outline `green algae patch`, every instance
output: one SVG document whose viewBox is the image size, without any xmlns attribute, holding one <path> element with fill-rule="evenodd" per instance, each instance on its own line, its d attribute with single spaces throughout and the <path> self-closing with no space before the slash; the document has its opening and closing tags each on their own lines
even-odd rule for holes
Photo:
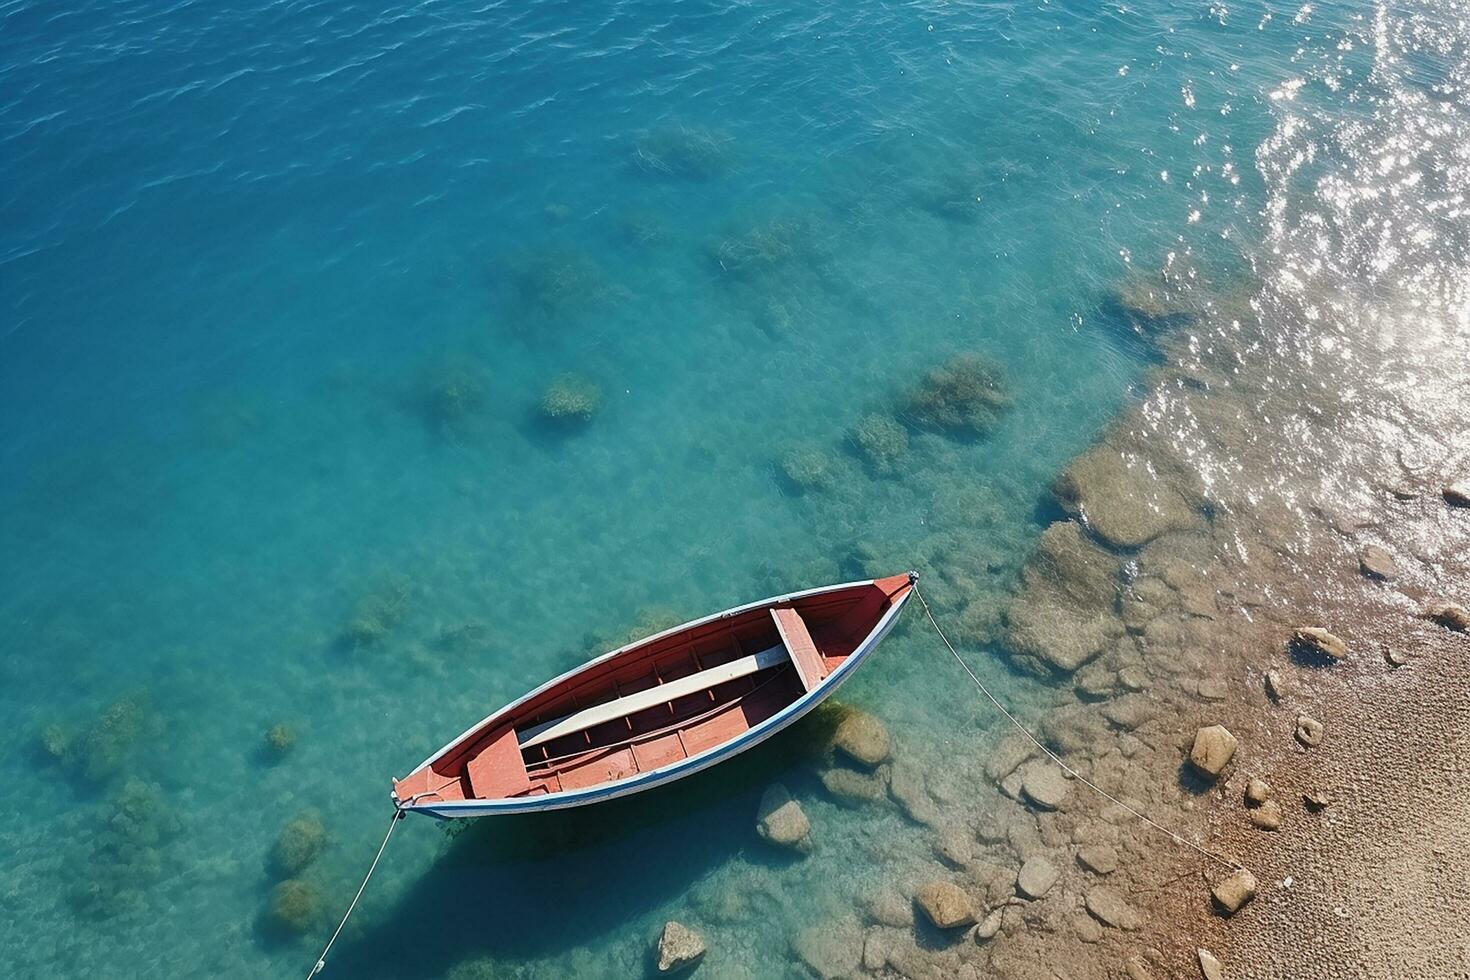
<svg viewBox="0 0 1470 980">
<path fill-rule="evenodd" d="M 144 693 L 125 695 L 109 704 L 87 730 L 83 736 L 67 753 L 69 761 L 76 761 L 87 778 L 98 783 L 108 780 L 121 772 L 129 752 L 140 739 L 157 725 L 148 697 Z"/>
<path fill-rule="evenodd" d="M 276 841 L 272 854 L 272 864 L 276 870 L 288 876 L 296 876 L 318 858 L 326 846 L 327 840 L 326 832 L 318 816 L 312 812 L 307 812 L 289 821 L 282 829 Z"/>
<path fill-rule="evenodd" d="M 279 883 L 271 892 L 267 909 L 270 924 L 284 933 L 299 935 L 310 931 L 321 918 L 322 912 L 319 893 L 313 886 L 299 879 L 292 878 Z"/>
<path fill-rule="evenodd" d="M 461 425 L 484 411 L 489 383 L 488 373 L 472 358 L 467 356 L 454 356 L 430 365 L 422 369 L 409 397 L 410 406 L 428 426 L 448 428 Z"/>
<path fill-rule="evenodd" d="M 974 353 L 958 354 L 943 365 L 932 370 L 902 399 L 902 416 L 914 426 L 947 434 L 974 438 L 988 435 L 1010 405 L 1010 398 L 999 369 L 987 360 Z"/>
<path fill-rule="evenodd" d="M 702 182 L 725 176 L 731 169 L 734 138 L 721 131 L 697 125 L 672 125 L 655 129 L 639 135 L 634 143 L 633 158 L 638 169 L 652 176 L 664 179 Z"/>
<path fill-rule="evenodd" d="M 407 615 L 410 606 L 411 590 L 406 581 L 398 580 L 390 583 L 379 590 L 362 597 L 356 604 L 352 615 L 344 629 L 342 639 L 345 644 L 354 649 L 368 648 L 379 644 L 386 640 Z"/>
<path fill-rule="evenodd" d="M 886 476 L 895 475 L 900 470 L 902 462 L 909 450 L 910 441 L 908 431 L 892 416 L 880 413 L 873 413 L 864 417 L 852 431 L 851 436 L 852 441 L 862 459 L 875 474 Z"/>
<path fill-rule="evenodd" d="M 779 462 L 780 473 L 789 487 L 798 493 L 825 490 L 832 486 L 836 478 L 836 469 L 832 457 L 820 448 L 802 446 L 794 448 L 783 454 Z"/>
<path fill-rule="evenodd" d="M 178 831 L 177 821 L 159 786 L 135 777 L 127 780 L 98 806 L 99 828 L 94 836 L 91 856 L 70 897 L 78 911 L 90 917 L 102 919 L 142 912 L 147 908 L 147 890 L 162 877 L 164 866 L 164 844 Z"/>
<path fill-rule="evenodd" d="M 591 422 L 602 407 L 603 394 L 599 385 L 584 376 L 570 373 L 557 377 L 543 394 L 538 406 L 541 419 L 551 425 L 559 427 L 581 427 Z"/>
<path fill-rule="evenodd" d="M 265 737 L 266 749 L 273 758 L 279 759 L 289 754 L 296 744 L 298 736 L 293 727 L 285 723 L 277 723 L 268 730 Z"/>
<path fill-rule="evenodd" d="M 608 301 L 616 292 L 612 281 L 600 264 L 587 253 L 577 248 L 552 246 L 540 249 L 512 258 L 508 263 L 509 278 L 518 312 L 553 319 L 558 319 L 586 312 Z"/>
</svg>

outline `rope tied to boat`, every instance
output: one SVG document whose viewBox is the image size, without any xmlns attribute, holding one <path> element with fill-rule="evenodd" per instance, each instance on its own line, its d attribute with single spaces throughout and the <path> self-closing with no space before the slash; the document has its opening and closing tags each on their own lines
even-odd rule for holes
<svg viewBox="0 0 1470 980">
<path fill-rule="evenodd" d="M 918 598 L 930 623 L 950 654 L 984 696 L 1007 720 L 1013 727 L 1023 735 L 1065 773 L 1103 798 L 1120 807 L 1147 825 L 1164 834 L 1177 843 L 1192 849 L 1208 859 L 1224 865 L 1234 870 L 1243 870 L 1243 865 L 1234 860 L 1187 839 L 1154 820 L 1136 808 L 1113 796 L 1070 766 L 1033 734 L 999 701 L 962 658 L 947 637 L 920 590 L 915 576 L 912 580 L 914 593 Z"/>
<path fill-rule="evenodd" d="M 406 814 L 404 807 L 416 801 L 420 796 L 429 794 L 419 794 L 402 803 L 395 802 L 395 809 L 387 832 L 366 874 L 340 922 L 307 975 L 307 980 L 315 976 L 325 968 L 327 958 L 333 945 L 341 933 L 363 894 L 385 851 L 398 823 Z"/>
</svg>

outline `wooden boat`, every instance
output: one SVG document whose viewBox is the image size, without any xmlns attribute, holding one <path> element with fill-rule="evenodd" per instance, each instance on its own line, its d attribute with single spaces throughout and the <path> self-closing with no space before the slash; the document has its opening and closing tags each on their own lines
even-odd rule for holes
<svg viewBox="0 0 1470 980">
<path fill-rule="evenodd" d="M 445 818 L 550 810 L 590 804 L 650 789 L 710 767 L 756 745 L 792 724 L 831 694 L 861 664 L 894 625 L 918 577 L 909 573 L 874 580 L 833 585 L 770 598 L 699 619 L 624 646 L 554 679 L 485 718 L 431 756 L 405 778 L 394 781 L 393 798 L 399 809 Z"/>
</svg>

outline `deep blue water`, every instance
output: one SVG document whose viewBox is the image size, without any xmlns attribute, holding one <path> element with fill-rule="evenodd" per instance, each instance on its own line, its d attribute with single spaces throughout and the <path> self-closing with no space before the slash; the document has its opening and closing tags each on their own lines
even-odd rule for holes
<svg viewBox="0 0 1470 980">
<path fill-rule="evenodd" d="M 1345 115 L 1372 50 L 1358 9 L 1269 15 L 1262 4 L 647 3 L 90 3 L 68 8 L 18 0 L 0 7 L 0 701 L 0 768 L 13 788 L 0 806 L 0 954 L 15 976 L 256 976 L 304 970 L 360 875 L 386 821 L 388 781 L 487 711 L 638 626 L 689 617 L 778 591 L 908 567 L 940 568 L 933 594 L 949 615 L 998 605 L 1047 518 L 1046 485 L 1141 388 L 1151 355 L 1117 320 L 1107 294 L 1132 273 L 1187 261 L 1245 289 L 1260 253 L 1267 180 L 1255 156 L 1281 124 L 1279 88 L 1350 36 L 1336 89 L 1316 76 L 1303 94 Z M 695 922 L 718 951 L 706 968 L 736 976 L 791 971 L 791 930 L 844 912 L 864 890 L 928 861 L 928 846 L 899 815 L 838 809 L 814 786 L 796 733 L 718 774 L 599 813 L 481 826 L 451 842 L 429 821 L 408 822 L 336 955 L 341 976 L 431 976 L 486 957 L 501 975 L 635 975 L 664 918 Z M 843 697 L 883 718 L 916 766 L 951 758 L 934 792 L 958 806 L 994 725 L 914 628 L 890 640 Z M 956 353 L 977 353 L 1004 376 L 1013 403 L 992 433 L 969 440 L 917 429 L 893 472 L 877 472 L 856 453 L 850 432 Z M 302 811 L 316 812 L 329 843 L 301 877 L 322 899 L 304 937 L 283 936 L 267 916 L 276 834 Z M 821 837 L 816 855 L 794 865 L 772 859 L 750 829 L 756 798 L 777 775 L 797 788 Z M 548 385 L 570 373 L 601 391 L 590 423 L 550 424 L 538 409 Z M 1041 692 L 971 647 L 1024 710 Z M 263 739 L 280 722 L 298 735 L 279 761 Z M 782 472 L 790 460 L 822 472 L 804 489 Z M 364 615 L 384 628 L 373 643 L 351 637 Z"/>
</svg>

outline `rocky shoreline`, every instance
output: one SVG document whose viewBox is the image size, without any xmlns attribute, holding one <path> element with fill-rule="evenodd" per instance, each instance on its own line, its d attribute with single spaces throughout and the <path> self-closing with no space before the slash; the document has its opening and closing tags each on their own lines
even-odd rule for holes
<svg viewBox="0 0 1470 980">
<path fill-rule="evenodd" d="M 833 799 L 856 807 L 890 799 L 933 836 L 933 873 L 870 896 L 851 921 L 793 939 L 793 955 L 819 976 L 1067 978 L 1470 977 L 1463 919 L 1470 899 L 1470 703 L 1465 686 L 1470 654 L 1470 525 L 1464 451 L 1449 436 L 1414 431 L 1417 392 L 1464 381 L 1447 371 L 1367 401 L 1349 382 L 1305 390 L 1272 374 L 1273 339 L 1249 302 L 1181 306 L 1167 279 L 1120 302 L 1162 356 L 1148 395 L 1063 473 L 1053 489 L 1059 517 L 1043 534 L 1003 618 L 1003 646 L 1013 666 L 1049 682 L 1054 700 L 1037 732 L 1080 775 L 1223 860 L 1183 847 L 1068 777 L 1017 732 L 1002 739 L 983 762 L 983 785 L 966 787 L 965 799 L 936 801 L 871 718 L 844 719 L 820 784 Z M 806 816 L 783 786 L 763 800 L 759 831 L 766 842 L 803 852 L 811 847 Z"/>
</svg>

